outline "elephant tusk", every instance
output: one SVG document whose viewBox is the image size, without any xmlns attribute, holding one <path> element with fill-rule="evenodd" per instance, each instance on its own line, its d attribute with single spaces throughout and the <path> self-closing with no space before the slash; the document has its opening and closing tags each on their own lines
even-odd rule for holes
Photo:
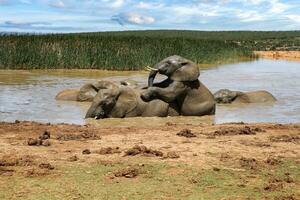
<svg viewBox="0 0 300 200">
<path fill-rule="evenodd" d="M 146 67 L 144 69 L 147 71 L 152 71 Z"/>
<path fill-rule="evenodd" d="M 159 70 L 148 66 L 146 68 L 149 70 L 153 71 L 157 71 Z"/>
</svg>

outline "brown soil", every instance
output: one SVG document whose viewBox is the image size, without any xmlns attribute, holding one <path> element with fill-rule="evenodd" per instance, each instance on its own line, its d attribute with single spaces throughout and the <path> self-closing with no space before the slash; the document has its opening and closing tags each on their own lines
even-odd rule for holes
<svg viewBox="0 0 300 200">
<path fill-rule="evenodd" d="M 176 135 L 189 138 L 194 137 L 195 137 L 197 136 L 193 133 L 192 133 L 190 129 L 184 129 L 182 130 L 176 134 Z"/>
<path fill-rule="evenodd" d="M 25 176 L 43 176 L 59 172 L 55 166 L 75 164 L 85 164 L 101 162 L 105 163 L 126 162 L 130 159 L 148 159 L 154 162 L 172 162 L 183 163 L 204 168 L 216 167 L 222 169 L 222 165 L 232 163 L 237 170 L 249 169 L 254 170 L 268 168 L 272 169 L 275 165 L 280 165 L 282 159 L 289 159 L 300 160 L 300 147 L 299 142 L 300 128 L 298 124 L 279 124 L 266 123 L 256 124 L 230 123 L 219 125 L 182 125 L 170 124 L 156 127 L 142 128 L 129 127 L 125 128 L 102 128 L 98 126 L 90 125 L 83 126 L 63 124 L 56 125 L 20 121 L 15 123 L 0 122 L 0 176 L 9 174 Z M 50 139 L 42 140 L 51 142 L 51 146 L 31 146 L 27 144 L 29 138 L 39 138 L 46 130 L 49 134 Z M 197 137 L 189 138 L 176 136 L 176 134 L 185 129 L 193 133 L 197 133 Z M 81 154 L 87 149 L 91 154 Z M 54 170 L 48 169 L 54 166 Z M 47 164 L 51 163 L 49 168 Z"/>
<path fill-rule="evenodd" d="M 241 167 L 253 169 L 257 169 L 258 167 L 258 163 L 256 159 L 254 158 L 247 158 L 243 157 L 241 158 L 240 159 L 240 163 Z"/>
<path fill-rule="evenodd" d="M 176 159 L 181 157 L 178 155 L 179 154 L 173 151 L 170 152 L 169 152 L 163 157 L 165 158 Z"/>
<path fill-rule="evenodd" d="M 300 61 L 300 51 L 256 51 L 253 53 L 259 57 L 271 59 L 282 59 L 294 61 Z"/>
<path fill-rule="evenodd" d="M 118 147 L 104 147 L 106 148 L 102 148 L 98 150 L 96 150 L 93 152 L 101 155 L 112 154 L 117 154 L 121 153 L 120 148 Z"/>
<path fill-rule="evenodd" d="M 223 127 L 218 130 L 215 131 L 207 135 L 214 136 L 226 136 L 243 135 L 256 135 L 256 133 L 260 132 L 264 132 L 264 130 L 262 128 L 258 127 L 241 126 L 239 127 L 232 127 L 228 126 L 230 127 Z"/>
<path fill-rule="evenodd" d="M 40 167 L 38 168 L 45 169 L 53 170 L 54 168 L 51 164 L 47 163 L 42 163 L 38 166 Z"/>
<path fill-rule="evenodd" d="M 148 147 L 142 145 L 142 146 L 137 145 L 125 151 L 125 155 L 128 156 L 134 156 L 140 154 L 144 155 L 145 156 L 157 156 L 162 157 L 163 155 L 164 154 L 160 151 L 149 148 L 146 148 Z"/>
<path fill-rule="evenodd" d="M 300 137 L 297 135 L 281 135 L 277 136 L 270 136 L 270 138 L 269 138 L 271 142 L 288 142 L 299 143 L 300 141 Z"/>
<path fill-rule="evenodd" d="M 139 172 L 140 171 L 136 168 L 132 167 L 127 167 L 127 168 L 116 170 L 118 171 L 113 172 L 114 176 L 117 177 L 133 178 L 137 176 L 138 176 Z"/>
<path fill-rule="evenodd" d="M 84 149 L 82 152 L 82 154 L 91 154 L 91 151 L 88 149 Z"/>
<path fill-rule="evenodd" d="M 93 133 L 87 132 L 83 132 L 85 133 L 75 134 L 68 134 L 70 133 L 64 134 L 58 134 L 57 138 L 55 139 L 64 141 L 75 140 L 98 140 L 102 138 L 97 135 Z"/>
<path fill-rule="evenodd" d="M 33 167 L 35 168 L 26 169 L 23 174 L 26 177 L 34 177 L 45 176 L 50 174 L 49 169 L 45 169 L 37 168 Z"/>
</svg>

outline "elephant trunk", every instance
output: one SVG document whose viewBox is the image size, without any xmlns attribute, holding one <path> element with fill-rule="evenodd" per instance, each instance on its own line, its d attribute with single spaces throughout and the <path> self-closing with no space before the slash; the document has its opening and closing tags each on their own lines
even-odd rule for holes
<svg viewBox="0 0 300 200">
<path fill-rule="evenodd" d="M 157 70 L 152 70 L 149 75 L 148 80 L 148 87 L 152 87 L 154 82 L 154 80 L 158 72 Z"/>
<path fill-rule="evenodd" d="M 105 118 L 105 114 L 104 110 L 100 107 L 96 107 L 92 105 L 87 112 L 85 117 L 86 119 L 88 118 L 101 119 Z"/>
<path fill-rule="evenodd" d="M 89 118 L 95 118 L 95 113 L 93 108 L 89 108 L 87 112 L 85 117 L 86 119 Z"/>
</svg>

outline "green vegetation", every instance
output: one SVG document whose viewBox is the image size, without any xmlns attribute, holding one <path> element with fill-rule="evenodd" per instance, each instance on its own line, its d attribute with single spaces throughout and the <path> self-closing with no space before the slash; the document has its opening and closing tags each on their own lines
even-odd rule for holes
<svg viewBox="0 0 300 200">
<path fill-rule="evenodd" d="M 138 170 L 137 176 L 133 178 L 117 177 L 113 176 L 115 171 L 126 169 L 128 165 L 124 163 L 107 164 L 97 163 L 88 166 L 84 164 L 78 165 L 71 164 L 58 167 L 52 171 L 52 175 L 28 177 L 21 174 L 20 176 L 2 176 L 2 185 L 0 189 L 0 199 L 36 199 L 40 200 L 57 199 L 107 199 L 111 200 L 126 199 L 199 199 L 211 200 L 220 199 L 296 199 L 300 194 L 298 189 L 298 184 L 300 180 L 299 169 L 299 165 L 294 161 L 286 161 L 278 166 L 274 166 L 271 170 L 263 168 L 257 170 L 249 169 L 239 169 L 221 167 L 212 169 L 201 169 L 201 167 L 191 166 L 180 164 L 170 164 L 162 162 L 152 162 L 141 160 L 143 165 L 131 160 L 130 166 Z"/>
<path fill-rule="evenodd" d="M 173 31 L 137 31 L 117 32 L 62 34 L 34 35 L 22 35 L 2 34 L 0 37 L 0 69 L 53 69 L 62 68 L 93 69 L 122 70 L 137 70 L 142 69 L 146 66 L 155 64 L 160 60 L 168 56 L 176 54 L 190 59 L 200 64 L 218 63 L 235 61 L 245 57 L 252 57 L 252 50 L 273 50 L 277 49 L 292 50 L 300 50 L 300 31 L 280 32 L 249 32 L 244 31 L 234 32 Z"/>
</svg>

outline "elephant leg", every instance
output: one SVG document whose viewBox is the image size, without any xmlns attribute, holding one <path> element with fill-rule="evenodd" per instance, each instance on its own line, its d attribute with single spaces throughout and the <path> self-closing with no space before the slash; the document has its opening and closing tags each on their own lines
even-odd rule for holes
<svg viewBox="0 0 300 200">
<path fill-rule="evenodd" d="M 209 115 L 213 115 L 215 114 L 216 106 L 214 102 L 208 101 L 204 101 L 204 102 L 196 104 L 191 105 L 185 104 L 183 109 L 182 107 L 182 111 L 181 115 L 188 116 L 198 116 Z"/>
<path fill-rule="evenodd" d="M 174 81 L 174 82 L 169 85 L 169 86 L 165 88 L 155 87 L 151 87 L 149 88 L 141 94 L 141 98 L 145 101 L 150 101 L 154 99 L 160 99 L 166 102 L 170 103 L 174 101 L 181 95 L 185 92 L 186 92 L 187 88 L 185 84 L 181 82 Z"/>
<path fill-rule="evenodd" d="M 180 109 L 178 105 L 176 104 L 178 103 L 173 103 L 175 102 L 171 103 L 170 102 L 168 112 L 168 116 L 179 116 L 180 114 Z"/>
</svg>

